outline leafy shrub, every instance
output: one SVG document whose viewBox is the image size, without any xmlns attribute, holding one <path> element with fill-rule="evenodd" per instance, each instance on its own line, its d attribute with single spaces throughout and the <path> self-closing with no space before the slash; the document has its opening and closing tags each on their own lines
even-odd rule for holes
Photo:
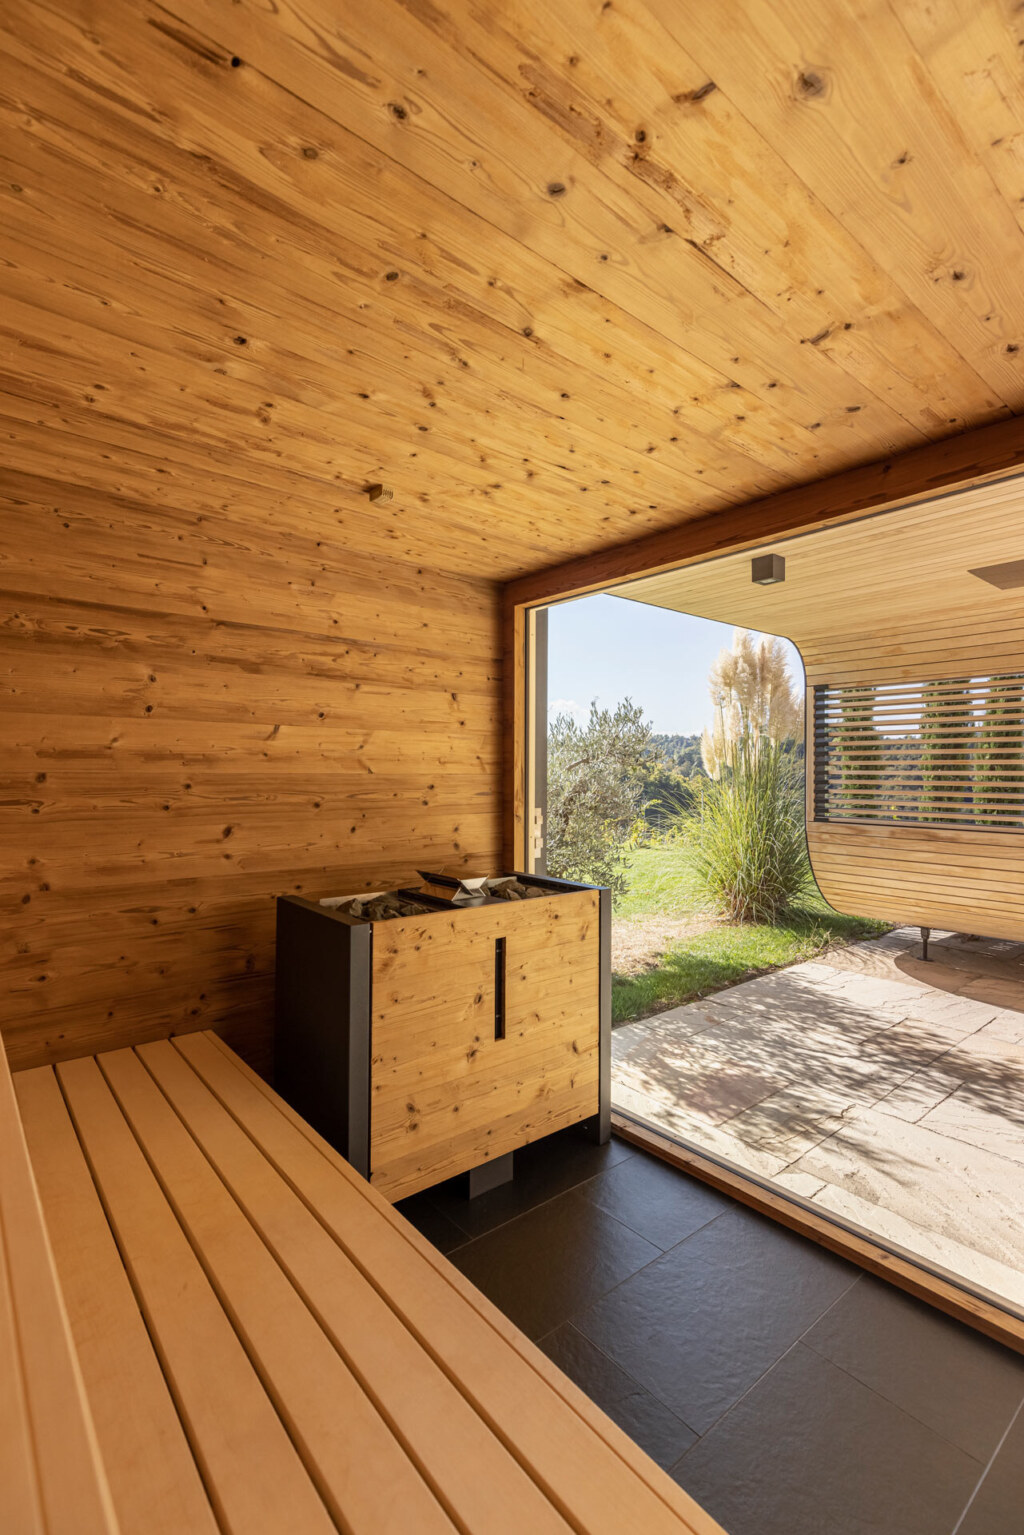
<svg viewBox="0 0 1024 1535">
<path fill-rule="evenodd" d="M 588 723 L 580 726 L 570 715 L 560 714 L 549 724 L 548 755 L 547 868 L 555 877 L 608 886 L 619 895 L 628 887 L 622 856 L 643 834 L 644 770 L 650 744 L 650 727 L 639 708 L 626 699 L 612 711 L 592 705 Z"/>
</svg>

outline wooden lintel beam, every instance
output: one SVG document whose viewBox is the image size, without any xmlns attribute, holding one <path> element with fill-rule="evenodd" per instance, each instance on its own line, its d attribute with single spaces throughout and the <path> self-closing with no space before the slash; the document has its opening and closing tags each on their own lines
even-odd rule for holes
<svg viewBox="0 0 1024 1535">
<path fill-rule="evenodd" d="M 686 519 L 669 529 L 533 572 L 505 584 L 504 599 L 509 609 L 590 593 L 624 580 L 646 576 L 776 538 L 810 530 L 973 485 L 1024 467 L 1024 419 L 1013 418 L 957 435 L 714 514 Z"/>
</svg>

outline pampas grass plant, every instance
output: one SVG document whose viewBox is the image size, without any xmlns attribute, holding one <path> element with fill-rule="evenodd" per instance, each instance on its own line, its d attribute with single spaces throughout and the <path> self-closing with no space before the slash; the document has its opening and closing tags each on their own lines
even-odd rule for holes
<svg viewBox="0 0 1024 1535">
<path fill-rule="evenodd" d="M 737 752 L 733 765 L 703 785 L 699 812 L 688 822 L 693 869 L 709 905 L 717 912 L 737 922 L 770 923 L 812 885 L 806 846 L 801 783 L 791 758 L 776 742 L 763 742 L 756 752 Z"/>
<path fill-rule="evenodd" d="M 708 683 L 716 717 L 702 739 L 702 756 L 710 780 L 703 785 L 698 813 L 686 821 L 694 869 L 709 905 L 734 921 L 770 923 L 810 886 L 812 878 L 806 848 L 802 783 L 788 745 L 802 729 L 802 702 L 789 677 L 784 647 L 779 640 L 737 629 L 731 650 L 723 650 L 712 668 Z"/>
</svg>

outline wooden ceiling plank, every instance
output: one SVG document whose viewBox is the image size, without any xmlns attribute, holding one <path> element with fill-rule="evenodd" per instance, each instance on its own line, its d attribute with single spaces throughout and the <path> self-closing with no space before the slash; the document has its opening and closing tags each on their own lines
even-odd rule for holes
<svg viewBox="0 0 1024 1535">
<path fill-rule="evenodd" d="M 851 525 L 787 541 L 786 583 L 765 589 L 750 583 L 749 556 L 738 555 L 622 588 L 621 595 L 714 618 L 781 631 L 804 642 L 835 631 L 837 598 L 847 615 L 857 614 L 862 639 L 877 622 L 885 628 L 895 610 L 908 623 L 914 616 L 929 624 L 941 603 L 944 626 L 962 608 L 977 618 L 997 612 L 1004 622 L 1024 607 L 1020 592 L 987 592 L 969 570 L 973 564 L 1007 557 L 1020 543 L 1024 487 L 1018 483 L 1009 499 L 992 497 L 987 506 L 982 491 L 969 495 L 973 511 L 968 518 L 960 497 Z"/>
<path fill-rule="evenodd" d="M 254 156 L 249 137 L 270 116 L 279 124 L 284 144 L 276 159 L 285 159 L 285 165 L 274 165 L 271 187 L 282 205 L 287 204 L 288 219 L 283 229 L 289 248 L 304 236 L 304 223 L 311 223 L 310 238 L 317 237 L 321 243 L 315 251 L 307 249 L 306 256 L 325 256 L 324 237 L 328 232 L 332 242 L 351 240 L 353 228 L 369 243 L 371 232 L 380 239 L 382 231 L 378 177 L 357 186 L 350 163 L 351 135 L 344 135 L 337 149 L 342 165 L 335 165 L 329 153 L 332 146 L 318 143 L 316 163 L 305 160 L 299 155 L 299 143 L 314 129 L 322 133 L 325 123 L 322 114 L 311 112 L 271 83 L 255 78 L 270 91 L 270 100 L 260 102 L 258 111 L 246 100 L 236 105 L 249 107 L 249 112 L 234 111 L 229 125 L 211 112 L 209 89 L 196 90 L 194 72 L 183 67 L 175 55 L 162 61 L 161 78 L 166 77 L 178 100 L 187 100 L 189 112 L 182 122 L 175 121 L 175 143 L 188 131 L 192 158 L 202 143 L 208 148 L 222 140 L 227 163 L 236 166 L 243 161 L 254 179 L 261 174 L 266 176 L 271 156 L 266 152 Z M 345 271 L 346 284 L 363 293 L 364 298 L 379 303 L 382 292 L 387 296 L 389 314 L 403 312 L 412 323 L 425 330 L 428 323 L 460 330 L 479 331 L 479 351 L 486 360 L 488 346 L 494 346 L 494 327 L 481 332 L 476 320 L 477 294 L 473 298 L 473 309 L 447 282 L 443 302 L 431 304 L 437 283 L 417 282 L 411 300 L 405 297 L 412 286 L 403 265 L 395 285 L 382 290 L 379 272 L 374 272 L 374 282 L 364 282 L 354 264 Z M 584 387 L 578 358 L 571 374 L 566 373 L 562 358 L 551 365 L 536 345 L 523 346 L 517 330 L 502 324 L 497 337 L 503 346 L 514 345 L 531 360 L 525 378 L 521 370 L 514 371 L 517 384 L 527 384 L 535 374 L 544 379 L 551 392 L 544 404 L 571 413 L 573 394 L 564 387 L 571 383 Z M 618 391 L 618 404 L 604 404 L 610 415 L 620 412 L 617 424 L 621 430 L 621 409 L 625 406 L 635 412 L 642 408 L 648 428 L 641 451 L 646 451 L 652 429 L 656 438 L 656 416 L 651 412 L 658 399 L 653 383 L 645 383 L 642 399 L 638 396 L 633 377 L 630 388 Z M 585 399 L 601 404 L 605 399 L 601 389 L 607 390 L 607 358 L 596 359 L 585 375 Z M 246 213 L 243 201 L 231 198 L 231 186 L 218 188 L 218 199 L 236 211 L 231 223 L 236 229 Z M 691 452 L 703 440 L 695 434 L 686 439 L 686 425 L 666 407 L 665 429 L 682 432 Z M 413 254 L 423 237 L 409 223 L 403 255 Z M 326 296 L 329 306 L 340 305 L 343 314 L 345 295 L 333 281 Z M 266 224 L 275 222 L 264 209 L 260 224 L 252 239 L 265 246 L 267 239 Z M 522 275 L 522 251 L 518 247 L 507 252 L 507 264 Z M 291 125 L 284 107 L 293 114 L 299 109 L 314 121 Z M 775 449 L 779 434 L 777 428 L 773 438 L 758 443 L 759 455 Z M 725 460 L 718 471 L 719 475 L 735 474 L 743 465 Z M 341 191 L 341 209 L 331 217 L 333 198 Z M 330 310 L 326 305 L 315 320 L 321 327 Z M 505 390 L 509 386 L 509 369 L 505 367 L 500 379 Z M 792 453 L 778 464 L 792 470 Z M 380 266 L 388 265 L 394 257 L 393 248 L 384 259 Z M 340 188 L 337 183 L 341 169 L 346 173 Z M 545 286 L 550 286 L 551 273 L 544 273 Z M 561 305 L 574 312 L 579 304 Z M 494 291 L 488 279 L 483 291 Z M 287 142 L 294 130 L 295 144 Z M 412 334 L 405 332 L 406 345 Z M 465 264 L 461 276 L 466 283 Z M 361 302 L 355 316 L 365 307 Z M 684 386 L 694 382 L 683 378 Z M 309 217 L 315 211 L 315 224 Z M 337 277 L 336 266 L 330 274 Z"/>
<path fill-rule="evenodd" d="M 406 439 L 418 418 L 419 426 L 452 435 L 452 421 L 461 417 L 471 424 L 460 436 L 493 453 L 506 452 L 517 414 L 520 439 L 534 451 L 538 437 L 552 439 L 547 466 L 542 455 L 527 460 L 549 469 L 552 456 L 571 454 L 580 443 L 580 475 L 586 474 L 597 491 L 599 473 L 624 478 L 620 459 L 632 453 L 649 486 L 664 495 L 669 482 L 684 485 L 690 495 L 701 495 L 703 486 L 685 467 L 688 437 L 682 432 L 682 445 L 674 450 L 658 442 L 639 425 L 597 418 L 606 429 L 603 438 L 594 427 L 593 395 L 588 391 L 574 410 L 589 423 L 586 429 L 550 412 L 553 397 L 564 411 L 572 407 L 568 391 L 530 399 L 509 390 L 507 368 L 502 374 L 501 361 L 466 345 L 463 336 L 439 336 L 440 320 L 431 327 L 435 341 L 442 342 L 443 360 L 425 353 L 411 326 L 397 329 L 393 318 L 388 329 L 349 330 L 345 339 L 361 343 L 356 347 L 324 346 L 325 307 L 317 317 L 318 333 L 310 320 L 307 330 L 319 353 L 312 362 L 285 352 L 264 335 L 266 315 L 248 306 L 259 298 L 253 293 L 245 304 L 233 300 L 227 313 L 224 300 L 194 289 L 188 296 L 191 332 L 167 327 L 167 300 L 147 312 L 130 309 L 106 296 L 117 291 L 113 274 L 103 287 L 83 269 L 78 280 L 74 264 L 61 255 L 59 229 L 55 224 L 52 250 L 40 250 L 38 236 L 21 212 L 27 243 L 19 247 L 17 214 L 10 220 L 12 264 L 4 277 L 8 294 L 132 343 L 172 349 L 176 363 L 186 354 L 202 366 L 201 385 L 209 398 L 226 389 L 246 386 L 252 402 L 251 419 L 269 425 L 267 405 L 279 411 L 273 425 L 281 424 L 281 409 L 313 403 L 295 393 L 298 384 L 309 394 L 311 377 L 336 375 L 339 395 L 326 394 L 323 404 L 337 409 L 339 396 L 358 402 L 372 397 L 356 387 L 381 378 L 380 407 L 401 405 Z M 495 406 L 500 406 L 503 438 L 469 438 L 482 375 Z M 198 315 L 215 304 L 221 306 L 213 333 L 204 338 L 195 326 Z M 300 318 L 292 313 L 288 327 L 289 345 L 297 344 L 304 331 Z M 435 377 L 442 366 L 462 385 L 453 393 L 432 387 L 452 382 Z M 608 459 L 608 427 L 614 427 L 614 441 L 621 443 L 619 461 Z M 664 466 L 643 453 L 666 449 L 676 462 Z M 239 330 L 244 331 L 249 348 L 242 355 L 229 343 Z M 481 420 L 478 414 L 474 429 L 485 432 L 495 409 L 490 407 Z M 345 305 L 340 303 L 329 334 L 345 315 Z M 418 353 L 419 374 L 409 373 L 409 361 Z M 727 469 L 722 467 L 713 478 L 725 485 Z M 231 374 L 221 385 L 214 373 Z M 524 473 L 518 455 L 512 469 Z M 635 435 L 634 448 L 627 447 L 630 431 Z M 561 441 L 552 437 L 552 428 L 563 433 Z M 432 409 L 440 409 L 441 417 L 430 417 Z M 268 392 L 275 395 L 273 402 L 262 399 Z M 148 316 L 159 313 L 162 325 Z M 748 461 L 745 473 L 757 471 Z M 175 295 L 182 315 L 182 297 Z M 760 475 L 769 482 L 778 476 Z M 282 287 L 277 302 L 286 298 Z"/>
<path fill-rule="evenodd" d="M 231 361 L 233 378 L 218 379 L 212 367 L 186 361 L 179 346 L 174 358 L 174 388 L 164 391 L 158 382 L 167 368 L 139 335 L 129 347 L 110 347 L 90 324 L 48 314 L 47 310 L 21 304 L 11 293 L 6 304 L 5 327 L 18 364 L 26 378 L 44 377 L 56 369 L 55 389 L 77 351 L 80 377 L 65 380 L 101 412 L 113 407 L 118 369 L 124 377 L 128 401 L 139 399 L 138 374 L 153 374 L 159 390 L 147 390 L 147 407 L 186 413 L 188 436 L 205 435 L 214 443 L 219 435 L 215 425 L 206 425 L 210 406 L 219 404 L 231 415 L 233 432 L 247 452 L 280 458 L 290 439 L 272 432 L 269 412 L 261 408 L 268 393 L 288 409 L 289 400 L 303 412 L 301 445 L 311 457 L 310 469 L 322 475 L 336 464 L 338 424 L 342 402 L 296 359 L 285 355 L 275 370 L 272 347 L 253 337 L 242 356 Z M 346 445 L 346 456 L 366 463 L 387 442 L 405 439 L 404 456 L 418 460 L 413 476 L 438 468 L 442 486 L 449 484 L 452 471 L 444 460 L 454 456 L 463 466 L 462 472 L 484 493 L 494 489 L 494 474 L 525 476 L 530 473 L 495 440 L 479 445 L 458 431 L 428 429 L 429 413 L 420 397 L 420 434 L 410 433 L 408 411 L 415 408 L 416 392 L 389 401 L 385 395 L 374 401 L 359 399 L 349 383 L 343 414 L 346 432 L 355 439 Z M 536 447 L 544 422 L 539 417 L 528 434 L 539 479 L 538 494 L 556 496 L 557 481 L 564 480 L 563 490 L 576 490 L 585 465 L 593 465 L 590 452 L 579 453 L 580 470 L 554 462 L 554 450 Z M 104 386 L 102 399 L 88 394 L 93 380 L 105 369 L 114 384 Z M 372 437 L 384 428 L 383 440 Z M 576 452 L 570 443 L 566 458 Z"/>
<path fill-rule="evenodd" d="M 625 596 L 624 586 L 660 573 L 706 563 L 729 551 L 750 551 L 816 530 L 850 523 L 906 503 L 919 504 L 1019 473 L 1024 463 L 1024 422 L 1012 419 L 949 438 L 909 452 L 790 490 L 587 556 L 526 574 L 504 586 L 505 611 L 613 587 Z"/>
<path fill-rule="evenodd" d="M 365 14 L 347 10 L 342 23 L 323 0 L 299 13 L 286 3 L 276 7 L 272 23 L 253 4 L 239 3 L 227 19 L 215 0 L 174 0 L 173 15 L 242 57 L 405 167 L 523 242 L 566 274 L 582 280 L 720 371 L 762 392 L 773 378 L 792 384 L 775 407 L 782 416 L 790 410 L 847 413 L 852 403 L 861 407 L 852 436 L 862 435 L 868 452 L 905 440 L 906 424 L 886 405 L 857 388 L 823 357 L 781 333 L 761 304 L 728 274 L 721 272 L 671 232 L 660 196 L 608 162 L 597 174 L 582 155 L 562 142 L 555 157 L 546 119 L 526 107 L 459 51 L 459 35 L 441 41 L 426 23 L 389 0 Z M 571 211 L 546 192 L 553 178 L 573 188 Z M 734 335 L 741 330 L 746 353 L 736 365 Z"/>
<path fill-rule="evenodd" d="M 87 410 L 64 409 L 46 400 L 42 391 L 34 402 L 5 393 L 0 414 L 0 441 L 6 441 L 25 472 L 48 477 L 59 471 L 70 483 L 155 504 L 195 505 L 198 515 L 223 516 L 232 502 L 243 501 L 248 514 L 261 505 L 280 510 L 282 497 L 286 498 L 288 516 L 301 510 L 317 518 L 342 509 L 348 514 L 324 530 L 342 542 L 347 534 L 386 553 L 388 542 L 402 541 L 408 558 L 454 572 L 487 569 L 489 549 L 502 550 L 501 529 L 493 529 L 467 491 L 452 491 L 444 518 L 422 517 L 419 530 L 413 525 L 408 505 L 397 507 L 392 518 L 366 503 L 362 485 L 323 485 L 261 465 L 257 482 L 244 477 L 248 467 L 196 441 L 185 446 L 181 439 L 149 429 L 145 434 L 107 418 L 98 454 L 95 419 Z M 562 537 L 538 532 L 534 544 L 530 513 L 524 513 L 521 539 L 507 541 L 507 560 L 522 561 L 524 550 L 533 549 L 538 559 L 545 549 L 573 547 L 569 532 Z M 192 491 L 199 477 L 206 482 L 204 491 Z M 379 539 L 374 529 L 377 522 L 387 531 Z M 450 564 L 445 558 L 445 548 L 451 548 Z"/>
<path fill-rule="evenodd" d="M 192 139 L 189 159 L 193 169 L 197 153 L 207 162 L 210 143 L 226 143 L 231 163 L 236 167 L 242 159 L 253 176 L 261 177 L 264 184 L 258 233 L 262 255 L 266 254 L 267 231 L 262 226 L 265 221 L 273 222 L 273 205 L 266 207 L 271 188 L 277 203 L 289 198 L 294 208 L 295 197 L 307 192 L 299 224 L 292 218 L 284 225 L 285 247 L 289 252 L 297 241 L 306 245 L 304 264 L 296 271 L 293 262 L 288 276 L 292 285 L 308 280 L 305 268 L 313 254 L 308 243 L 317 234 L 323 247 L 315 253 L 324 264 L 322 297 L 327 305 L 317 318 L 321 328 L 341 299 L 338 280 L 343 271 L 346 285 L 359 281 L 359 266 L 368 264 L 367 244 L 380 239 L 383 227 L 380 212 L 381 195 L 380 176 L 368 176 L 363 187 L 355 184 L 351 150 L 354 143 L 365 159 L 365 146 L 335 128 L 333 133 L 344 141 L 336 146 L 323 142 L 324 127 L 332 128 L 320 114 L 312 111 L 251 71 L 247 79 L 268 87 L 270 99 L 256 103 L 246 94 L 239 104 L 242 109 L 231 133 L 228 125 L 211 112 L 210 103 L 216 101 L 205 78 L 199 81 L 196 89 L 195 70 L 185 66 L 174 52 L 162 56 L 159 67 L 147 71 L 147 79 L 168 77 L 176 92 L 171 98 L 186 96 L 191 111 L 184 116 L 179 108 L 160 114 L 160 122 L 166 117 L 176 136 L 187 134 Z M 718 430 L 705 445 L 687 425 L 693 400 L 686 392 L 697 388 L 706 394 L 713 380 L 679 377 L 683 360 L 676 348 L 672 361 L 672 373 L 680 385 L 674 396 L 688 398 L 687 414 L 681 416 L 676 406 L 665 403 L 665 446 L 676 436 L 689 445 L 690 455 L 703 464 L 709 448 L 722 433 L 723 422 L 712 417 L 709 424 Z M 188 195 L 191 201 L 215 191 L 219 202 L 232 203 L 232 194 L 238 181 L 238 171 L 223 170 L 217 185 L 211 185 L 209 176 L 200 179 Z M 757 452 L 792 470 L 793 456 L 780 455 L 780 442 L 786 436 L 777 423 L 772 431 L 762 431 L 756 442 Z M 400 277 L 408 278 L 408 266 L 416 271 L 416 255 L 422 248 L 423 233 L 411 224 L 399 253 Z M 281 140 L 254 156 L 251 146 L 253 133 L 258 137 L 259 127 L 255 125 L 247 138 L 247 116 L 257 125 L 281 121 Z M 730 411 L 725 420 L 726 436 L 738 404 L 744 406 L 739 418 L 745 422 L 751 414 L 750 402 L 731 393 L 730 380 L 723 378 L 717 384 L 718 393 L 729 398 Z M 75 124 L 74 133 L 65 136 L 77 154 L 84 139 L 93 131 L 92 121 L 107 105 L 97 109 L 91 98 L 86 119 Z M 371 264 L 376 268 L 369 292 L 379 308 L 382 288 L 381 273 L 395 262 L 394 235 L 391 236 L 392 248 Z M 524 345 L 518 326 L 515 331 L 504 329 L 501 340 L 507 345 L 514 344 L 522 355 L 530 359 L 531 374 L 537 362 L 538 340 L 533 338 L 530 345 Z M 516 281 L 521 284 L 525 279 L 522 248 L 506 240 L 505 268 L 516 273 Z M 253 220 L 252 209 L 236 199 L 237 208 L 230 226 L 231 238 L 236 241 L 239 229 Z M 619 326 L 611 343 L 606 332 L 601 339 L 603 351 L 595 360 L 598 367 L 606 361 L 608 345 L 619 346 L 623 329 Z M 317 137 L 316 165 L 301 158 L 303 139 Z M 478 274 L 477 288 L 490 294 L 508 284 Z M 656 400 L 658 373 L 645 369 L 648 384 L 645 388 L 645 405 L 649 416 L 648 393 Z M 446 214 L 446 240 L 455 237 L 458 225 L 469 222 L 463 209 L 456 209 L 455 230 Z M 581 290 L 566 280 L 560 286 L 568 289 L 572 303 L 561 306 L 578 312 Z M 119 75 L 106 87 L 108 100 L 130 88 Z M 453 319 L 450 283 L 442 307 L 442 320 L 450 327 Z M 545 288 L 550 289 L 553 274 L 534 259 L 532 265 L 542 275 Z M 386 291 L 387 313 L 392 314 L 401 286 Z M 464 248 L 478 255 L 481 233 L 477 227 L 474 239 L 465 239 Z M 293 140 L 288 115 L 294 116 L 299 109 L 309 121 L 295 127 Z M 339 268 L 338 246 L 352 248 L 353 256 Z M 339 195 L 344 215 L 330 219 L 332 200 Z M 455 274 L 464 287 L 470 268 L 464 260 Z M 220 335 L 226 335 L 229 316 L 220 312 Z M 334 224 L 328 242 L 319 225 L 325 221 Z M 24 59 L 27 49 L 19 34 L 17 58 Z M 571 381 L 558 359 L 554 366 L 561 368 L 560 385 Z M 132 222 L 128 225 L 133 244 L 140 232 Z M 57 99 L 62 102 L 67 89 L 66 77 L 60 81 L 61 93 Z M 258 288 L 266 277 L 262 269 L 253 276 Z M 470 306 L 460 305 L 459 319 L 464 321 Z M 120 190 L 116 184 L 105 194 L 116 199 Z M 353 242 L 353 231 L 362 237 L 362 251 Z M 207 206 L 212 217 L 219 217 L 217 203 Z M 105 50 L 96 62 L 109 64 L 109 52 Z M 310 208 L 316 208 L 319 224 L 310 221 Z M 737 451 L 751 452 L 749 444 L 736 443 Z M 423 282 L 428 296 L 437 283 Z M 733 488 L 739 464 L 731 465 Z M 560 389 L 551 397 L 560 401 L 566 390 Z M 652 434 L 657 444 L 656 421 L 651 421 Z M 422 289 L 415 294 L 417 304 L 425 296 Z M 802 432 L 805 452 L 809 440 L 807 432 Z M 237 284 L 227 284 L 227 293 L 238 288 Z M 363 316 L 364 328 L 374 316 Z M 167 166 L 161 166 L 161 174 L 166 181 Z M 43 68 L 43 60 L 32 54 L 33 59 Z M 474 309 L 479 303 L 479 295 L 473 301 Z M 188 59 L 189 66 L 195 63 L 194 56 Z M 632 403 L 636 406 L 635 383 Z M 573 378 L 578 382 L 578 374 L 574 368 Z M 340 175 L 344 185 L 337 186 Z M 181 247 L 188 250 L 187 239 Z M 488 237 L 497 233 L 487 230 Z"/>
<path fill-rule="evenodd" d="M 20 380 L 40 398 L 74 407 L 86 404 L 102 441 L 108 420 L 137 431 L 142 442 L 153 431 L 219 451 L 229 430 L 236 451 L 255 474 L 266 460 L 301 477 L 307 464 L 322 480 L 344 465 L 374 463 L 389 439 L 418 445 L 394 450 L 391 466 L 381 467 L 383 479 L 404 481 L 405 494 L 426 507 L 457 478 L 484 502 L 494 502 L 509 478 L 514 492 L 535 476 L 533 505 L 562 512 L 567 499 L 583 488 L 581 477 L 593 464 L 584 444 L 579 452 L 580 472 L 572 473 L 573 446 L 562 465 L 542 445 L 539 421 L 532 438 L 534 471 L 493 444 L 475 442 L 442 426 L 427 437 L 410 434 L 408 414 L 400 399 L 332 402 L 329 394 L 295 401 L 302 423 L 302 438 L 291 437 L 286 410 L 275 415 L 273 428 L 262 432 L 261 396 L 271 394 L 287 405 L 285 359 L 276 378 L 262 373 L 269 348 L 252 348 L 242 366 L 250 379 L 210 380 L 207 370 L 186 364 L 179 354 L 175 362 L 176 390 L 167 393 L 144 389 L 147 374 L 160 372 L 162 355 L 136 341 L 128 355 L 110 347 L 96 330 L 8 297 L 0 336 L 17 337 Z M 517 515 L 504 499 L 488 514 L 499 527 Z M 593 483 L 596 516 L 610 511 L 597 483 Z M 540 545 L 551 536 L 541 520 L 532 529 Z M 635 503 L 646 507 L 651 485 L 633 493 Z"/>
<path fill-rule="evenodd" d="M 807 478 L 1024 402 L 1014 344 L 988 337 L 1016 320 L 1012 267 L 1020 252 L 1019 210 L 1008 211 L 1013 152 L 982 140 L 1018 110 L 997 100 L 1017 37 L 993 0 L 958 18 L 964 59 L 953 58 L 946 21 L 905 0 L 839 4 L 835 29 L 794 0 L 752 0 L 729 12 L 623 0 L 607 14 L 559 0 L 534 20 L 532 0 L 460 10 L 386 0 L 367 15 L 311 0 L 305 10 L 191 0 L 95 7 L 87 0 L 26 0 L 0 22 L 9 63 L 0 105 L 25 182 L 0 187 L 18 242 L 6 282 L 12 299 L 7 444 L 34 470 L 114 485 L 157 507 L 194 502 L 225 521 L 363 535 L 375 553 L 503 577 L 640 532 L 671 541 L 681 523 Z M 394 479 L 396 465 L 417 499 L 369 516 L 360 494 L 371 478 Z M 751 76 L 730 15 L 769 33 L 769 81 Z M 928 143 L 882 160 L 911 114 Z M 941 233 L 963 272 L 921 266 Z M 108 400 L 84 400 L 93 372 L 109 360 Z M 69 225 L 77 232 L 75 260 L 61 262 Z"/>
<path fill-rule="evenodd" d="M 1020 14 L 1013 6 L 975 0 L 944 0 L 942 5 L 929 4 L 926 0 L 889 0 L 893 10 L 953 116 L 974 157 L 985 167 L 1020 227 L 1024 228 L 1024 162 L 1021 154 L 1024 131 L 1024 112 L 1019 83 L 1021 50 L 1024 40 Z M 1024 325 L 1020 325 L 1016 338 L 1006 342 L 1005 352 L 1015 356 L 1024 346 Z"/>
<path fill-rule="evenodd" d="M 1012 275 L 1024 252 L 1024 236 L 983 165 L 972 157 L 954 117 L 932 87 L 885 0 L 840 0 L 829 6 L 808 7 L 797 0 L 729 0 L 713 8 L 686 6 L 684 15 L 668 0 L 648 0 L 670 33 L 683 30 L 687 46 L 802 181 L 829 207 L 984 380 L 1010 405 L 1019 400 L 1024 359 L 1004 349 L 1018 337 L 1019 286 Z"/>
<path fill-rule="evenodd" d="M 786 636 L 799 648 L 809 682 L 876 683 L 881 675 L 893 683 L 912 676 L 953 679 L 941 694 L 963 677 L 986 677 L 1021 670 L 1020 633 L 1024 620 L 1024 591 L 988 589 L 970 573 L 973 565 L 1007 558 L 1022 547 L 1024 484 L 1017 475 L 1005 483 L 979 487 L 869 519 L 809 533 L 786 541 L 786 581 L 766 589 L 750 583 L 749 555 L 740 553 L 628 584 L 619 593 L 633 600 Z M 874 702 L 875 717 L 889 716 L 892 729 L 900 731 L 920 714 L 920 701 L 904 688 Z M 946 740 L 948 729 L 939 722 L 933 732 L 937 745 Z M 976 688 L 975 706 L 990 695 Z M 838 717 L 843 707 L 837 699 L 831 711 Z M 1011 687 L 1002 690 L 1012 702 Z"/>
<path fill-rule="evenodd" d="M 594 24 L 581 35 L 578 0 L 556 0 L 540 8 L 531 0 L 515 0 L 495 14 L 450 15 L 445 36 L 456 30 L 476 58 L 482 58 L 602 171 L 610 159 L 669 200 L 682 237 L 764 304 L 803 345 L 815 345 L 864 389 L 895 407 L 909 424 L 929 437 L 964 422 L 965 401 L 971 419 L 994 418 L 1006 408 L 880 267 L 745 120 L 720 87 L 694 101 L 709 77 L 644 7 L 617 4 L 595 14 Z M 729 210 L 741 202 L 742 220 Z"/>
</svg>

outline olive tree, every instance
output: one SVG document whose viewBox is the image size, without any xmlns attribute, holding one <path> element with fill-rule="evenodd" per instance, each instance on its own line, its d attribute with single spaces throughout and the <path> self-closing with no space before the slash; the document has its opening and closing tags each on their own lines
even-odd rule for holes
<svg viewBox="0 0 1024 1535">
<path fill-rule="evenodd" d="M 549 872 L 556 877 L 609 886 L 618 894 L 628 888 L 622 855 L 641 832 L 644 797 L 644 773 L 650 748 L 651 728 L 641 709 L 626 699 L 610 710 L 591 705 L 589 719 L 582 725 L 569 714 L 560 714 L 550 722 L 548 737 L 547 842 Z"/>
</svg>

